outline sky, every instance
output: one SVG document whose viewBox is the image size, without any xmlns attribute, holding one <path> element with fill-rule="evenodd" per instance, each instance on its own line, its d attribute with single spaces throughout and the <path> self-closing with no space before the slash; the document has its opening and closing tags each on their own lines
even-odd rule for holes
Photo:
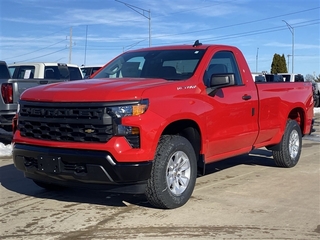
<svg viewBox="0 0 320 240">
<path fill-rule="evenodd" d="M 16 62 L 56 62 L 71 63 L 79 65 L 91 65 L 104 64 L 123 52 L 128 50 L 153 46 L 185 44 L 192 44 L 197 40 L 206 44 L 223 44 L 236 46 L 241 50 L 246 58 L 252 72 L 270 71 L 274 54 L 284 54 L 289 72 L 318 76 L 320 72 L 320 0 L 160 0 L 125 0 L 121 1 L 111 0 L 0 0 L 0 60 L 4 60 L 9 64 Z"/>
</svg>

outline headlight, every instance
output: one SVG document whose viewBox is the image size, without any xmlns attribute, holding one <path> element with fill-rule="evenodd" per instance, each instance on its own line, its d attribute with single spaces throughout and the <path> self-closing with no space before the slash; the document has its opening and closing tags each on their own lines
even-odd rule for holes
<svg viewBox="0 0 320 240">
<path fill-rule="evenodd" d="M 110 107 L 110 109 L 111 113 L 115 115 L 118 119 L 119 118 L 127 116 L 132 116 L 133 108 L 135 106 L 116 106 L 114 107 Z"/>
<path fill-rule="evenodd" d="M 109 114 L 110 112 L 112 116 L 113 115 L 118 118 L 120 118 L 128 116 L 137 116 L 142 114 L 147 110 L 148 106 L 148 100 L 141 100 L 138 104 L 130 105 L 117 106 L 109 107 Z"/>
<path fill-rule="evenodd" d="M 114 134 L 120 136 L 125 136 L 133 147 L 137 147 L 139 146 L 139 142 L 140 130 L 138 127 L 123 125 L 121 119 L 121 118 L 129 116 L 138 116 L 146 112 L 147 108 L 148 108 L 149 102 L 147 99 L 143 99 L 145 100 L 142 100 L 138 103 L 125 105 L 121 105 L 108 107 L 108 114 L 112 116 L 114 120 L 113 122 Z M 135 140 L 133 139 L 138 138 Z"/>
</svg>

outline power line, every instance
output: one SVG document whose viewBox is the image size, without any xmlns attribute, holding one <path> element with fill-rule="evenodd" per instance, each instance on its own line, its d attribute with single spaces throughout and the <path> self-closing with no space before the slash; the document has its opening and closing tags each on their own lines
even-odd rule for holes
<svg viewBox="0 0 320 240">
<path fill-rule="evenodd" d="M 193 31 L 183 32 L 171 34 L 165 34 L 161 36 L 154 36 L 153 39 L 159 39 L 164 37 L 180 35 L 184 35 L 194 33 L 204 32 L 214 30 L 227 28 L 244 25 L 254 23 L 260 22 L 272 19 L 279 18 L 283 18 L 283 17 L 297 14 L 310 11 L 316 10 L 320 8 L 320 7 L 313 7 L 315 8 L 311 8 L 294 12 L 274 16 L 260 19 L 233 24 L 218 27 L 203 29 Z M 205 7 L 193 8 L 193 10 L 189 10 L 173 12 L 167 14 L 162 16 L 166 17 L 169 15 L 175 15 L 178 13 L 188 12 L 197 9 L 207 8 L 209 6 L 223 4 L 221 3 L 217 4 L 206 5 Z M 136 18 L 134 19 L 126 20 L 120 21 L 122 20 L 116 20 L 119 22 L 126 22 L 135 20 Z M 160 19 L 159 15 L 158 17 L 156 16 L 157 17 L 153 17 L 153 19 Z M 122 40 L 126 41 L 127 39 L 126 38 L 122 38 Z M 88 26 L 92 25 L 94 24 L 88 24 L 90 25 Z M 227 2 L 231 2 L 233 1 L 229 1 Z"/>
<path fill-rule="evenodd" d="M 269 28 L 258 30 L 251 31 L 235 34 L 226 35 L 218 37 L 212 38 L 207 38 L 206 40 L 210 39 L 221 40 L 229 38 L 242 37 L 253 35 L 256 35 L 266 33 L 280 31 L 288 29 L 285 27 L 272 27 L 274 28 Z M 295 26 L 295 28 L 312 25 L 319 24 L 320 22 L 317 18 L 318 22 Z M 308 22 L 310 21 L 305 21 Z M 302 21 L 301 23 L 303 23 Z"/>
<path fill-rule="evenodd" d="M 224 35 L 215 37 L 203 38 L 200 40 L 208 40 L 215 41 L 228 39 L 235 38 L 244 37 L 248 36 L 255 35 L 263 34 L 271 32 L 283 31 L 287 29 L 287 28 L 283 26 L 278 26 L 280 27 L 275 27 L 262 29 L 244 32 L 233 34 Z M 297 28 L 306 26 L 315 25 L 320 23 L 319 19 L 313 19 L 315 20 L 311 20 L 298 23 L 294 24 L 294 27 Z M 95 48 L 91 48 L 86 50 L 117 50 L 121 47 L 114 48 L 116 47 L 104 47 L 102 48 L 99 47 Z M 181 41 L 171 42 L 173 41 L 169 42 L 162 42 L 161 45 L 165 44 L 180 43 L 181 43 Z M 154 44 L 155 46 L 158 44 Z M 158 46 L 160 45 L 159 43 Z"/>
<path fill-rule="evenodd" d="M 311 8 L 303 10 L 285 14 L 255 20 L 223 26 L 213 28 L 184 32 L 173 34 L 169 34 L 158 36 L 152 37 L 155 39 L 159 39 L 170 36 L 190 34 L 193 33 L 204 32 L 219 29 L 221 29 L 244 25 L 268 20 L 282 17 L 296 14 L 315 10 L 320 8 L 320 7 L 314 7 L 316 8 Z M 257 34 L 261 34 L 269 32 L 278 31 L 284 30 L 286 28 L 282 28 L 274 27 L 276 28 L 271 28 L 260 30 L 252 31 L 241 33 L 221 36 L 214 38 L 206 38 L 206 40 L 222 40 L 228 38 L 234 38 L 248 36 Z M 48 48 L 64 41 L 63 40 L 48 46 L 17 56 L 8 58 L 10 59 L 27 55 Z M 313 21 L 317 21 L 320 19 L 316 19 L 294 24 L 295 27 L 300 27 L 312 25 L 320 23 L 318 22 L 308 24 L 304 24 Z M 123 48 L 123 46 L 119 46 L 115 48 L 114 43 L 112 47 L 92 49 L 86 49 L 89 50 L 101 50 L 114 49 L 112 50 Z M 62 30 L 52 33 L 49 35 L 53 35 L 58 32 L 61 32 Z M 172 14 L 176 14 L 180 12 L 169 13 Z M 172 41 L 166 43 L 170 44 L 173 43 Z M 46 36 L 36 38 L 39 39 Z M 195 8 L 200 9 L 205 7 Z M 123 41 L 127 39 L 122 38 Z M 186 11 L 180 11 L 182 13 Z M 62 29 L 67 29 L 67 28 L 67 27 Z M 166 44 L 165 42 L 161 44 Z"/>
<path fill-rule="evenodd" d="M 58 52 L 60 52 L 67 49 L 66 47 L 64 48 L 53 52 L 43 55 L 28 59 L 20 61 L 15 61 L 18 62 L 25 62 L 36 59 L 42 57 L 48 56 Z"/>
<path fill-rule="evenodd" d="M 53 44 L 47 46 L 42 48 L 40 48 L 36 50 L 29 52 L 28 52 L 24 54 L 19 55 L 7 58 L 5 59 L 10 59 L 23 56 L 33 53 L 37 52 L 41 50 L 43 50 L 56 45 L 62 42 L 66 41 L 66 39 L 65 39 L 63 40 L 62 40 Z"/>
<path fill-rule="evenodd" d="M 271 32 L 282 31 L 287 29 L 288 28 L 282 26 L 280 27 L 275 27 L 263 29 L 256 30 L 245 32 L 234 34 L 224 35 L 216 37 L 210 38 L 212 37 L 206 38 L 202 38 L 202 40 L 222 40 L 231 38 L 246 37 L 244 36 L 256 35 Z M 317 20 L 310 20 L 313 21 L 319 21 L 312 23 L 304 24 L 301 23 L 306 23 L 311 21 L 307 21 L 299 23 L 294 24 L 295 28 L 297 28 L 311 25 L 315 25 L 320 23 L 319 19 L 315 19 Z M 167 43 L 162 42 L 161 45 L 165 44 L 180 43 L 182 42 L 180 41 L 172 42 L 172 41 L 170 42 L 165 42 Z M 303 25 L 296 25 L 298 24 L 302 24 Z"/>
<path fill-rule="evenodd" d="M 69 27 L 64 27 L 66 28 L 62 28 L 62 29 L 48 34 L 43 36 L 38 37 L 37 39 L 39 39 L 53 35 L 55 35 L 55 34 L 63 31 L 64 30 L 69 29 Z"/>
<path fill-rule="evenodd" d="M 167 17 L 169 15 L 176 15 L 182 13 L 193 12 L 193 11 L 201 9 L 206 8 L 206 9 L 211 6 L 215 6 L 228 3 L 233 2 L 237 2 L 233 0 L 228 0 L 230 1 L 226 1 L 210 4 L 199 7 L 194 7 L 190 8 L 189 6 L 188 10 L 184 10 L 172 12 L 165 14 L 158 14 L 158 17 L 157 17 L 156 12 L 155 10 L 155 14 L 156 16 L 153 18 L 158 18 L 163 17 L 161 16 Z"/>
<path fill-rule="evenodd" d="M 223 26 L 212 28 L 205 29 L 192 31 L 173 34 L 164 35 L 158 38 L 170 36 L 186 34 L 202 32 L 214 30 L 228 28 L 243 25 L 259 22 L 272 19 L 278 18 L 291 15 L 300 13 L 315 10 L 320 8 L 320 7 L 315 7 L 317 8 L 313 8 L 299 11 L 291 13 L 278 15 L 276 16 L 260 19 L 250 21 L 242 22 L 240 23 Z"/>
</svg>

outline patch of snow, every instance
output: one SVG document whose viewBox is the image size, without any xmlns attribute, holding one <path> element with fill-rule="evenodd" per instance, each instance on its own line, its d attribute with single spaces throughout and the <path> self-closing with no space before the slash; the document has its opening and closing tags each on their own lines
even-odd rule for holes
<svg viewBox="0 0 320 240">
<path fill-rule="evenodd" d="M 10 144 L 6 145 L 0 142 L 0 157 L 10 157 L 12 154 L 12 145 Z"/>
<path fill-rule="evenodd" d="M 320 113 L 320 107 L 316 107 L 318 108 L 314 108 L 314 113 Z"/>
</svg>

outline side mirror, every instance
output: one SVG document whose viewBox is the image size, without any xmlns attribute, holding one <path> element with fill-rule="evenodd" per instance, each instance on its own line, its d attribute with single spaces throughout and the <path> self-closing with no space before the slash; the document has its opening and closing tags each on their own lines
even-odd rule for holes
<svg viewBox="0 0 320 240">
<path fill-rule="evenodd" d="M 221 87 L 227 86 L 234 85 L 234 74 L 212 74 L 210 80 L 210 87 L 220 88 Z"/>
<path fill-rule="evenodd" d="M 207 93 L 211 95 L 214 95 L 216 91 L 217 90 L 223 87 L 236 85 L 235 84 L 234 75 L 233 73 L 229 73 L 225 74 L 212 74 L 210 80 L 210 86 L 211 87 L 207 88 Z"/>
</svg>

